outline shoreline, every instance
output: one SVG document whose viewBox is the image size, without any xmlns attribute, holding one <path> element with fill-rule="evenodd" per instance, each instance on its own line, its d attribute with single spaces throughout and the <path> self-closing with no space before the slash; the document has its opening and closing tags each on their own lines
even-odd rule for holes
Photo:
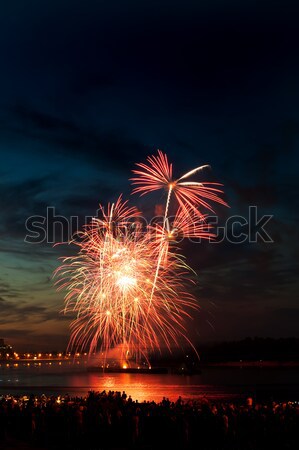
<svg viewBox="0 0 299 450">
<path fill-rule="evenodd" d="M 240 368 L 245 367 L 252 368 L 250 367 L 257 368 L 299 368 L 299 361 L 278 361 L 272 360 L 274 361 L 238 361 L 216 362 L 210 362 L 202 363 L 199 367 L 206 368 L 220 367 L 223 368 L 227 367 L 230 368 Z"/>
<path fill-rule="evenodd" d="M 241 360 L 237 361 L 213 361 L 199 362 L 198 369 L 209 367 L 299 367 L 299 361 L 294 361 L 290 360 L 286 361 L 272 360 L 258 360 L 254 361 L 248 360 Z M 70 363 L 82 363 L 87 364 L 88 369 L 101 369 L 103 368 L 95 365 L 88 365 L 89 361 L 88 358 L 79 358 L 41 358 L 37 359 L 33 358 L 5 359 L 0 359 L 0 367 L 9 364 L 17 364 L 32 363 L 36 364 L 41 363 L 63 363 L 61 362 Z M 180 368 L 171 364 L 165 364 L 162 366 L 158 364 L 152 365 L 151 369 L 145 369 L 141 367 L 138 369 L 129 367 L 125 369 L 119 368 L 120 371 L 131 371 L 135 370 L 141 373 L 147 370 L 158 371 L 173 370 L 180 371 Z M 110 370 L 114 370 L 112 367 Z"/>
</svg>

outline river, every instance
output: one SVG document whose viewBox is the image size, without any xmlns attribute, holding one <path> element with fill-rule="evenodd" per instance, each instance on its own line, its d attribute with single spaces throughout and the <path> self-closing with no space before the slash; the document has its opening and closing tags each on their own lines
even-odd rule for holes
<svg viewBox="0 0 299 450">
<path fill-rule="evenodd" d="M 174 401 L 180 396 L 185 399 L 197 399 L 205 396 L 211 399 L 230 399 L 234 400 L 251 396 L 257 399 L 272 398 L 276 400 L 284 400 L 299 401 L 299 368 L 265 368 L 253 367 L 239 368 L 203 367 L 202 372 L 196 375 L 147 374 L 111 373 L 88 372 L 86 362 L 55 361 L 51 362 L 35 363 L 0 364 L 0 395 L 14 394 L 50 394 L 57 395 L 67 393 L 73 396 L 85 396 L 89 390 L 101 391 L 106 390 L 124 391 L 135 400 L 141 401 L 148 400 L 161 401 L 164 396 Z"/>
</svg>

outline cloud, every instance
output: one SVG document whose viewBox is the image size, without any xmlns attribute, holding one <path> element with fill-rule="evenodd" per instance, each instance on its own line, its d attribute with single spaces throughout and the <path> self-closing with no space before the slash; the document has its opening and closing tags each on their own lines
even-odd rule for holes
<svg viewBox="0 0 299 450">
<path fill-rule="evenodd" d="M 13 285 L 8 282 L 5 281 L 4 283 L 0 277 L 0 295 L 4 298 L 10 297 L 11 298 L 17 298 L 21 296 L 22 295 L 20 290 Z"/>
<path fill-rule="evenodd" d="M 38 323 L 43 323 L 47 321 L 53 320 L 58 321 L 70 321 L 71 315 L 66 316 L 62 314 L 58 311 L 50 308 L 42 304 L 29 303 L 23 300 L 18 302 L 9 301 L 3 298 L 2 299 L 0 309 L 1 309 L 0 322 L 1 325 L 5 325 L 11 323 L 21 323 L 25 322 L 33 324 Z"/>
<path fill-rule="evenodd" d="M 81 221 L 85 215 L 93 215 L 99 202 L 113 201 L 120 191 L 128 189 L 127 178 L 134 163 L 153 152 L 148 143 L 169 149 L 182 168 L 203 158 L 212 163 L 215 176 L 225 183 L 225 191 L 229 193 L 230 212 L 216 208 L 224 224 L 228 215 L 248 211 L 248 204 L 256 204 L 276 217 L 268 226 L 275 244 L 206 244 L 185 246 L 190 265 L 199 271 L 199 287 L 196 291 L 200 301 L 212 302 L 222 311 L 227 331 L 231 323 L 240 332 L 267 329 L 270 334 L 276 320 L 274 312 L 270 311 L 271 321 L 263 322 L 260 307 L 278 306 L 282 298 L 290 308 L 296 299 L 298 256 L 298 234 L 296 226 L 298 190 L 297 165 L 298 121 L 296 117 L 298 65 L 296 61 L 296 28 L 289 9 L 282 14 L 278 7 L 251 6 L 248 1 L 224 6 L 218 1 L 215 9 L 200 2 L 191 2 L 183 10 L 172 2 L 170 17 L 168 3 L 150 9 L 135 1 L 130 6 L 124 5 L 117 11 L 109 4 L 75 8 L 70 16 L 66 3 L 30 10 L 15 2 L 16 31 L 11 39 L 10 17 L 13 12 L 8 1 L 0 20 L 0 40 L 7 42 L 1 79 L 3 90 L 0 118 L 0 138 L 3 154 L 0 191 L 0 261 L 2 269 L 0 293 L 7 320 L 15 320 L 14 325 L 20 326 L 24 320 L 30 325 L 55 320 L 57 304 L 50 306 L 48 299 L 52 296 L 49 278 L 58 256 L 70 252 L 71 248 L 24 244 L 25 220 L 32 215 L 45 215 L 47 206 L 54 206 L 56 213 L 65 216 L 78 215 Z M 152 203 L 144 201 L 144 210 L 147 214 Z M 9 171 L 6 156 L 14 157 Z M 52 228 L 54 219 L 47 224 Z M 14 304 L 13 297 L 21 301 Z"/>
<path fill-rule="evenodd" d="M 14 139 L 18 136 L 23 139 L 34 140 L 38 139 L 47 146 L 42 150 L 58 155 L 64 154 L 69 157 L 86 161 L 92 164 L 104 165 L 108 165 L 119 171 L 128 170 L 134 161 L 137 154 L 145 156 L 147 154 L 148 148 L 138 140 L 130 137 L 122 129 L 113 129 L 100 132 L 85 127 L 69 120 L 62 119 L 49 113 L 35 109 L 26 105 L 18 105 L 9 108 L 6 112 L 6 117 L 1 126 L 2 135 L 6 134 L 6 138 Z"/>
<path fill-rule="evenodd" d="M 44 176 L 29 180 L 12 183 L 0 183 L 0 206 L 1 210 L 0 225 L 0 231 L 3 238 L 7 239 L 8 237 L 19 238 L 24 238 L 25 226 L 25 221 L 28 216 L 32 214 L 37 214 L 41 211 L 46 211 L 47 202 L 40 200 L 41 193 L 45 192 L 51 180 L 49 176 Z"/>
<path fill-rule="evenodd" d="M 299 288 L 296 274 L 299 266 L 287 256 L 281 255 L 273 245 L 265 246 L 254 244 L 247 246 L 230 245 L 225 246 L 209 244 L 213 247 L 206 261 L 203 255 L 209 254 L 204 250 L 202 257 L 202 261 L 197 267 L 199 286 L 197 293 L 200 304 L 201 298 L 213 300 L 219 306 L 226 303 L 239 311 L 240 305 L 246 304 L 249 309 L 257 308 L 259 304 L 278 304 L 282 301 L 293 302 L 296 297 L 295 291 Z"/>
<path fill-rule="evenodd" d="M 17 352 L 29 352 L 52 351 L 62 351 L 66 350 L 68 341 L 68 335 L 60 332 L 56 332 L 51 333 L 42 331 L 38 332 L 27 327 L 19 328 L 19 329 L 7 327 L 2 332 L 1 337 L 4 338 L 7 343 L 13 346 L 13 350 Z"/>
<path fill-rule="evenodd" d="M 80 129 L 75 123 L 44 113 L 44 112 L 35 110 L 31 108 L 26 107 L 23 105 L 19 104 L 12 107 L 12 113 L 19 123 L 19 124 L 24 126 L 24 129 L 29 128 L 39 130 L 52 131 L 50 130 L 57 131 L 61 130 L 63 131 L 73 133 L 78 133 Z"/>
</svg>

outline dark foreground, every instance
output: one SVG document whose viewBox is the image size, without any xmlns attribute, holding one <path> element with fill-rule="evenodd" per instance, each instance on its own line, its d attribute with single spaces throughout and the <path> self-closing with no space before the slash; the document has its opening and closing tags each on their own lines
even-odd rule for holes
<svg viewBox="0 0 299 450">
<path fill-rule="evenodd" d="M 270 448 L 280 450 L 297 448 L 299 436 L 299 405 L 293 402 L 279 403 L 272 402 L 254 403 L 250 398 L 245 402 L 211 402 L 206 399 L 198 401 L 183 401 L 180 397 L 175 403 L 164 398 L 161 403 L 149 402 L 138 403 L 122 392 L 102 392 L 90 392 L 86 398 L 71 398 L 67 395 L 60 397 L 33 396 L 27 397 L 10 396 L 0 397 L 0 449 L 7 449 L 117 449 L 141 449 L 148 450 L 155 449 L 250 450 Z"/>
</svg>

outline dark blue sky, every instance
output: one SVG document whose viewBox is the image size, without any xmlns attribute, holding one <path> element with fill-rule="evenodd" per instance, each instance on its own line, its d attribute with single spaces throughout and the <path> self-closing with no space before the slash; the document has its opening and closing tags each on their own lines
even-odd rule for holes
<svg viewBox="0 0 299 450">
<path fill-rule="evenodd" d="M 211 164 L 212 172 L 207 176 L 224 183 L 230 211 L 217 207 L 222 226 L 230 214 L 248 217 L 249 205 L 257 205 L 259 218 L 264 214 L 274 215 L 266 227 L 274 242 L 209 244 L 186 246 L 189 261 L 199 274 L 199 285 L 195 292 L 203 309 L 190 326 L 190 332 L 198 342 L 240 338 L 247 336 L 298 336 L 298 178 L 299 114 L 298 5 L 296 1 L 136 1 L 118 2 L 53 0 L 49 2 L 12 0 L 0 6 L 0 154 L 1 158 L 0 175 L 0 334 L 18 348 L 63 348 L 68 340 L 68 319 L 58 313 L 63 307 L 62 295 L 56 293 L 51 280 L 52 272 L 64 250 L 49 243 L 30 244 L 23 241 L 26 235 L 25 222 L 30 215 L 45 215 L 47 206 L 55 207 L 57 214 L 85 216 L 95 214 L 99 202 L 113 201 L 120 192 L 130 195 L 129 179 L 134 164 L 160 148 L 166 152 L 175 165 L 178 174 L 205 163 Z"/>
</svg>

